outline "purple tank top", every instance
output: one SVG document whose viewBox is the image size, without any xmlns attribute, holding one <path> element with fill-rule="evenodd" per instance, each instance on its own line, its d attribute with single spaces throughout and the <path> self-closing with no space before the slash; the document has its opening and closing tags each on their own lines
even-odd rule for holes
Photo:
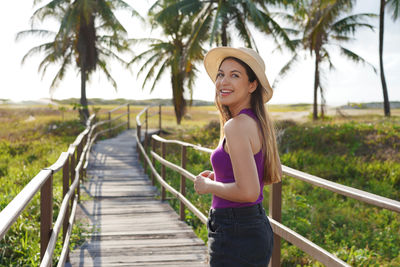
<svg viewBox="0 0 400 267">
<path fill-rule="evenodd" d="M 213 152 L 210 157 L 216 181 L 224 183 L 231 183 L 235 181 L 233 170 L 230 157 L 228 153 L 224 149 L 225 137 L 222 144 L 217 147 Z M 213 195 L 212 204 L 212 208 L 242 207 L 254 205 L 260 203 L 263 199 L 263 189 L 264 185 L 263 181 L 264 165 L 264 154 L 261 150 L 253 156 L 256 164 L 260 185 L 260 194 L 258 198 L 255 202 L 235 202 L 224 199 L 217 196 Z M 239 112 L 239 114 L 245 114 L 251 117 L 259 123 L 259 120 L 251 109 L 244 109 Z"/>
</svg>

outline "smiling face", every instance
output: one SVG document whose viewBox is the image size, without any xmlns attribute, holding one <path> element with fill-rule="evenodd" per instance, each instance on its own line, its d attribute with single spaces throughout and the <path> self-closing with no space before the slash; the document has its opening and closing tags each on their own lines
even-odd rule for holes
<svg viewBox="0 0 400 267">
<path fill-rule="evenodd" d="M 224 60 L 220 66 L 216 79 L 215 83 L 216 87 L 216 96 L 221 105 L 228 106 L 230 110 L 233 115 L 237 114 L 241 109 L 250 107 L 251 94 L 257 87 L 257 81 L 250 82 L 248 75 L 245 68 L 239 63 L 233 59 L 229 58 Z"/>
</svg>

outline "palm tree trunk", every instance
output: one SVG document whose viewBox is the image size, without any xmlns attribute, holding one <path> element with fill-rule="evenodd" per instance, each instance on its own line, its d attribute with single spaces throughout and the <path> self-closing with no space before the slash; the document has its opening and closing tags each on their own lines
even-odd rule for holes
<svg viewBox="0 0 400 267">
<path fill-rule="evenodd" d="M 320 103 L 321 101 L 320 106 L 320 114 L 322 119 L 324 119 L 325 113 L 325 106 L 326 102 L 324 96 L 324 92 L 322 86 L 319 86 L 320 90 L 320 99 L 321 97 Z"/>
<path fill-rule="evenodd" d="M 383 47 L 384 27 L 384 20 L 385 4 L 386 0 L 381 0 L 380 3 L 380 12 L 379 33 L 379 53 L 380 73 L 381 81 L 383 93 L 384 101 L 384 114 L 386 117 L 390 117 L 390 106 L 387 88 L 384 72 L 383 63 Z"/>
<path fill-rule="evenodd" d="M 182 74 L 177 74 L 179 75 L 172 75 L 173 96 L 173 102 L 176 119 L 178 125 L 180 125 L 182 118 L 184 115 L 186 107 L 186 102 L 184 98 L 183 79 L 181 78 L 183 78 Z"/>
<path fill-rule="evenodd" d="M 317 98 L 318 88 L 320 84 L 319 73 L 319 62 L 320 60 L 319 53 L 320 52 L 315 50 L 315 65 L 314 90 L 314 94 L 313 113 L 313 120 L 317 120 L 318 118 L 318 102 Z"/>
<path fill-rule="evenodd" d="M 227 17 L 225 16 L 222 21 L 222 27 L 221 38 L 222 46 L 228 46 L 228 41 L 227 30 L 228 22 L 229 22 Z"/>
<path fill-rule="evenodd" d="M 88 105 L 86 95 L 86 82 L 87 78 L 86 71 L 81 66 L 81 94 L 80 103 L 82 107 L 82 108 L 80 111 L 81 118 L 83 122 L 87 122 L 86 121 L 89 117 Z"/>
</svg>

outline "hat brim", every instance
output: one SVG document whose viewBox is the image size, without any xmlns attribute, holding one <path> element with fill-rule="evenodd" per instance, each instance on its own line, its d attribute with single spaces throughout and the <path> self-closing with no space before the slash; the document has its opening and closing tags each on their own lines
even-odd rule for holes
<svg viewBox="0 0 400 267">
<path fill-rule="evenodd" d="M 268 81 L 267 77 L 265 73 L 265 69 L 260 64 L 254 57 L 254 56 L 239 48 L 223 47 L 218 47 L 210 50 L 206 55 L 204 59 L 204 65 L 207 72 L 212 81 L 215 82 L 216 80 L 219 68 L 223 60 L 228 57 L 234 57 L 239 59 L 246 63 L 254 72 L 258 79 L 261 85 L 264 89 L 262 93 L 263 93 L 263 102 L 265 103 L 269 101 L 273 95 L 273 91 Z"/>
</svg>

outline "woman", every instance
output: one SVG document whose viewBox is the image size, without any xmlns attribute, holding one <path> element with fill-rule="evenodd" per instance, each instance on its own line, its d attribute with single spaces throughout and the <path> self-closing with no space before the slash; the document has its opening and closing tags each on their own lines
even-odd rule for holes
<svg viewBox="0 0 400 267">
<path fill-rule="evenodd" d="M 216 90 L 215 101 L 220 113 L 221 133 L 220 143 L 211 156 L 211 161 L 214 172 L 206 170 L 197 176 L 194 185 L 196 192 L 200 194 L 213 193 L 213 198 L 208 221 L 208 244 L 211 266 L 267 266 L 271 255 L 273 243 L 273 233 L 267 217 L 262 206 L 263 194 L 263 185 L 280 182 L 282 174 L 273 125 L 263 105 L 272 97 L 272 90 L 266 78 L 264 61 L 253 49 L 243 48 L 217 47 L 209 51 L 204 60 L 205 67 L 211 79 L 215 82 Z"/>
</svg>

